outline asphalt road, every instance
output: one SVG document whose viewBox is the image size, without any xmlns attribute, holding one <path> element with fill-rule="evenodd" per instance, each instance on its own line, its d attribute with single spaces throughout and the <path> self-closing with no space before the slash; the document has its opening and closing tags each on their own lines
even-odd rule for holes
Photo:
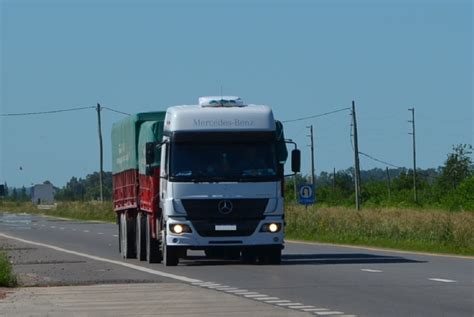
<svg viewBox="0 0 474 317">
<path fill-rule="evenodd" d="M 165 267 L 160 264 L 148 264 L 135 260 L 123 260 L 118 253 L 117 226 L 112 224 L 71 221 L 37 216 L 0 214 L 0 233 L 44 245 L 58 247 L 57 252 L 73 251 L 78 258 L 95 257 L 108 267 L 114 267 L 116 272 L 111 280 L 123 282 L 128 280 L 161 282 L 178 281 L 217 291 L 244 297 L 251 300 L 322 316 L 474 316 L 474 258 L 468 258 L 419 254 L 317 244 L 287 242 L 281 265 L 246 265 L 236 261 L 224 261 L 208 260 L 199 252 L 190 253 L 190 258 L 182 261 L 178 267 Z M 94 280 L 94 275 L 97 270 L 86 273 L 90 281 Z M 103 275 L 97 279 L 105 280 Z"/>
</svg>

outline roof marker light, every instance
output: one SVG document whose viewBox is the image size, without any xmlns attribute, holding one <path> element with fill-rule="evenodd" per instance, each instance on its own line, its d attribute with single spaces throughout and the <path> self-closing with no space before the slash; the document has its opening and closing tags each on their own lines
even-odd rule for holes
<svg viewBox="0 0 474 317">
<path fill-rule="evenodd" d="M 240 97 L 234 96 L 208 96 L 206 97 L 200 97 L 199 100 L 199 106 L 204 107 L 244 107 L 245 105 Z"/>
</svg>

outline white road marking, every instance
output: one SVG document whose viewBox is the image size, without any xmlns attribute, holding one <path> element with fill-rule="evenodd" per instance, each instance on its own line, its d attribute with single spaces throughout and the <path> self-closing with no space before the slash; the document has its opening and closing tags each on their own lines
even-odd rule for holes
<svg viewBox="0 0 474 317">
<path fill-rule="evenodd" d="M 225 285 L 217 284 L 215 285 L 203 285 L 205 286 L 200 285 L 203 287 L 207 287 L 211 289 L 215 289 L 221 287 L 225 287 Z"/>
<path fill-rule="evenodd" d="M 301 309 L 304 311 L 309 312 L 324 311 L 329 311 L 329 309 L 323 308 L 311 308 L 307 309 Z"/>
<path fill-rule="evenodd" d="M 50 228 L 54 228 L 53 229 L 57 227 L 55 226 L 50 226 Z"/>
<path fill-rule="evenodd" d="M 244 293 L 249 291 L 244 289 L 238 289 L 236 290 L 229 290 L 225 292 L 232 293 Z"/>
<path fill-rule="evenodd" d="M 314 308 L 314 306 L 305 306 L 300 305 L 298 306 L 289 306 L 289 308 L 296 309 L 310 308 Z"/>
<path fill-rule="evenodd" d="M 63 227 L 58 228 L 61 230 L 62 230 L 66 229 Z"/>
<path fill-rule="evenodd" d="M 221 291 L 237 290 L 239 288 L 229 287 L 219 287 L 215 289 Z"/>
<path fill-rule="evenodd" d="M 109 263 L 118 265 L 139 271 L 163 277 L 169 278 L 188 283 L 201 282 L 200 280 L 196 279 L 189 278 L 185 276 L 177 275 L 143 267 L 129 263 L 113 260 L 108 259 L 97 256 L 87 254 L 70 250 L 47 244 L 31 241 L 0 233 L 0 236 L 5 238 L 10 239 L 29 244 L 48 248 L 54 250 L 78 256 L 86 258 L 97 261 Z"/>
<path fill-rule="evenodd" d="M 287 300 L 270 300 L 268 301 L 264 301 L 267 303 L 288 303 L 292 301 Z"/>
<path fill-rule="evenodd" d="M 323 311 L 319 312 L 314 312 L 314 314 L 321 315 L 339 315 L 344 314 L 343 312 L 333 311 Z"/>
<path fill-rule="evenodd" d="M 201 282 L 203 281 L 199 282 L 191 283 L 194 285 L 199 285 L 212 284 L 216 284 L 213 282 Z"/>
<path fill-rule="evenodd" d="M 77 229 L 73 228 L 72 231 L 77 231 Z"/>
<path fill-rule="evenodd" d="M 361 269 L 361 271 L 375 273 L 379 273 L 383 272 L 382 270 L 372 269 Z"/>
<path fill-rule="evenodd" d="M 244 292 L 242 293 L 236 293 L 234 294 L 243 295 L 255 295 L 260 293 L 256 292 Z"/>
<path fill-rule="evenodd" d="M 201 287 L 214 288 L 219 287 L 222 285 L 220 284 L 208 284 L 206 285 L 201 285 Z"/>
<path fill-rule="evenodd" d="M 99 235 L 103 235 L 105 233 L 100 232 L 96 233 Z"/>
<path fill-rule="evenodd" d="M 273 300 L 279 300 L 279 298 L 277 297 L 265 297 L 261 298 L 256 298 L 254 299 L 262 301 Z"/>
<path fill-rule="evenodd" d="M 455 283 L 458 281 L 454 280 L 445 279 L 437 278 L 429 278 L 429 280 L 434 281 L 448 283 Z"/>
<path fill-rule="evenodd" d="M 252 294 L 248 295 L 244 295 L 245 297 L 250 298 L 255 298 L 255 299 L 259 297 L 268 297 L 268 295 L 260 294 Z"/>
<path fill-rule="evenodd" d="M 118 237 L 118 235 L 111 235 L 114 237 Z"/>
<path fill-rule="evenodd" d="M 89 233 L 91 231 L 87 230 L 83 230 L 84 233 Z"/>
<path fill-rule="evenodd" d="M 292 302 L 288 303 L 278 303 L 275 305 L 282 306 L 288 306 L 303 305 L 300 303 L 295 303 Z"/>
</svg>

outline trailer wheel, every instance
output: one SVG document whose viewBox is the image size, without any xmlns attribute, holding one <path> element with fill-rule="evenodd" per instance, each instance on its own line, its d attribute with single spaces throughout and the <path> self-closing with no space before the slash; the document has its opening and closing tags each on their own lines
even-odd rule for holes
<svg viewBox="0 0 474 317">
<path fill-rule="evenodd" d="M 136 218 L 127 219 L 127 215 L 125 211 L 121 215 L 121 249 L 123 258 L 136 258 L 136 253 L 135 232 L 135 224 Z"/>
<path fill-rule="evenodd" d="M 163 230 L 162 243 L 163 263 L 166 266 L 174 266 L 178 265 L 179 261 L 179 250 L 175 247 L 167 246 L 166 239 L 166 232 L 167 231 Z"/>
<path fill-rule="evenodd" d="M 146 246 L 147 262 L 150 263 L 161 263 L 162 259 L 162 253 L 160 247 L 160 238 L 158 235 L 157 239 L 153 239 L 151 227 L 152 225 L 150 221 L 150 215 L 146 215 Z M 157 232 L 160 232 L 160 226 L 157 226 Z"/>
<path fill-rule="evenodd" d="M 117 213 L 117 218 L 118 236 L 118 245 L 119 253 L 121 254 L 122 235 L 121 220 L 121 213 Z"/>
<path fill-rule="evenodd" d="M 138 260 L 143 261 L 147 260 L 147 245 L 146 236 L 147 232 L 146 228 L 147 222 L 147 218 L 146 214 L 140 212 L 137 214 L 136 227 L 136 240 L 137 256 Z"/>
</svg>

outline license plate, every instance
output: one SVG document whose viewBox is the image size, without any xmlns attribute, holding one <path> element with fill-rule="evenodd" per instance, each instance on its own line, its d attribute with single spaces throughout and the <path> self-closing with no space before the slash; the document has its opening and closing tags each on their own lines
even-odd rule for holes
<svg viewBox="0 0 474 317">
<path fill-rule="evenodd" d="M 218 231 L 235 231 L 237 230 L 237 226 L 235 225 L 215 225 L 215 230 Z"/>
</svg>

